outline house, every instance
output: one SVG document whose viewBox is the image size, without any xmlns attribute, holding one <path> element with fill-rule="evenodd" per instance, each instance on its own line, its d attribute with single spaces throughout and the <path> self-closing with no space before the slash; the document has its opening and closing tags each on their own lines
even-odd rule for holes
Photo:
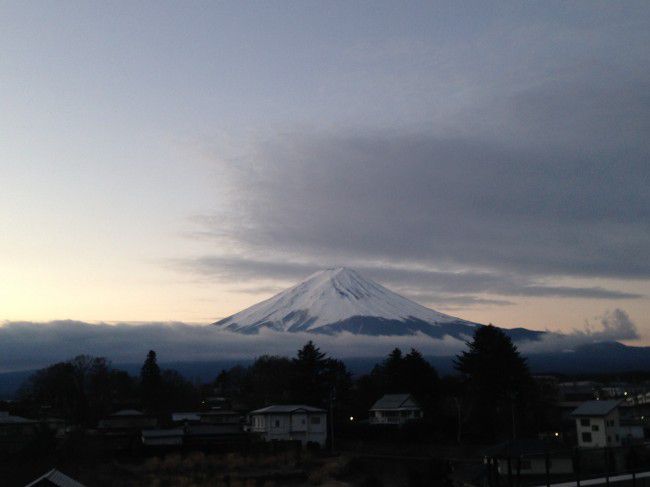
<svg viewBox="0 0 650 487">
<path fill-rule="evenodd" d="M 121 410 L 99 421 L 98 426 L 100 430 L 131 430 L 149 428 L 155 428 L 157 425 L 157 419 L 146 415 L 139 411 L 138 410 L 127 410 Z"/>
<path fill-rule="evenodd" d="M 379 424 L 402 425 L 409 421 L 422 419 L 423 415 L 422 409 L 418 402 L 409 394 L 386 394 L 376 402 L 369 411 L 369 420 L 370 424 Z"/>
<path fill-rule="evenodd" d="M 502 442 L 483 451 L 484 463 L 496 462 L 499 474 L 506 475 L 509 470 L 514 473 L 518 472 L 522 475 L 546 475 L 548 466 L 548 475 L 560 475 L 573 473 L 573 461 L 571 455 L 567 450 L 558 448 L 558 445 L 548 441 L 533 439 L 521 439 Z M 510 460 L 510 467 L 507 465 Z"/>
<path fill-rule="evenodd" d="M 621 446 L 620 427 L 620 417 L 619 408 L 620 400 L 591 400 L 583 403 L 571 413 L 575 420 L 578 443 L 579 447 L 600 447 Z"/>
<path fill-rule="evenodd" d="M 645 439 L 645 433 L 643 425 L 638 420 L 621 418 L 620 420 L 619 435 L 622 446 L 626 446 L 636 444 L 642 444 Z"/>
<path fill-rule="evenodd" d="M 232 447 L 245 444 L 248 440 L 248 436 L 243 430 L 242 425 L 238 424 L 191 424 L 184 428 L 183 444 L 192 447 Z"/>
<path fill-rule="evenodd" d="M 200 423 L 201 419 L 199 412 L 176 412 L 171 414 L 171 421 L 174 423 L 186 424 L 191 423 Z"/>
<path fill-rule="evenodd" d="M 146 446 L 158 447 L 181 446 L 183 443 L 184 428 L 171 428 L 169 429 L 153 429 L 143 430 L 141 434 L 142 443 Z"/>
<path fill-rule="evenodd" d="M 209 411 L 201 412 L 200 415 L 201 423 L 208 424 L 242 424 L 242 415 L 236 411 L 226 410 L 214 411 Z"/>
<path fill-rule="evenodd" d="M 28 419 L 22 417 L 9 415 L 7 411 L 0 411 L 0 451 L 16 451 L 26 444 L 29 440 L 35 436 L 38 426 L 38 422 L 34 420 Z"/>
<path fill-rule="evenodd" d="M 172 422 L 176 424 L 241 424 L 241 415 L 237 412 L 226 410 L 212 410 L 210 411 L 188 412 L 178 412 L 172 413 Z"/>
<path fill-rule="evenodd" d="M 141 441 L 144 446 L 153 447 L 170 447 L 177 446 L 200 447 L 230 447 L 244 445 L 248 439 L 240 424 L 204 424 L 193 422 L 195 423 L 186 423 L 183 427 L 179 427 L 163 429 L 147 429 L 141 431 Z"/>
<path fill-rule="evenodd" d="M 311 443 L 318 443 L 321 447 L 325 446 L 327 434 L 327 412 L 322 409 L 304 405 L 274 405 L 253 411 L 249 414 L 251 423 L 250 431 L 261 435 L 266 441 L 283 440 L 299 440 L 304 445 Z"/>
<path fill-rule="evenodd" d="M 40 424 L 44 426 L 54 433 L 57 438 L 62 438 L 66 435 L 69 430 L 65 420 L 60 418 L 50 417 L 46 417 L 39 420 Z"/>
<path fill-rule="evenodd" d="M 141 434 L 142 430 L 156 429 L 158 421 L 155 417 L 148 416 L 139 411 L 130 409 L 121 410 L 99 421 L 98 426 L 98 432 L 101 437 L 102 447 L 108 450 L 112 450 L 116 451 L 130 449 L 140 442 Z"/>
<path fill-rule="evenodd" d="M 24 487 L 85 487 L 84 485 L 55 469 L 53 469 Z"/>
</svg>

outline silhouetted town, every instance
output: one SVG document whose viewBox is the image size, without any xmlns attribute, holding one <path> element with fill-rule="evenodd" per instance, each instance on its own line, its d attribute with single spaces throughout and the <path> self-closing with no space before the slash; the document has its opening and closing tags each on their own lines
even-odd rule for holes
<svg viewBox="0 0 650 487">
<path fill-rule="evenodd" d="M 396 348 L 367 375 L 351 376 L 343 362 L 329 356 L 310 341 L 293 357 L 261 356 L 249 367 L 238 366 L 216 372 L 213 383 L 193 383 L 172 370 L 160 370 L 154 350 L 145 359 L 138 378 L 113 368 L 106 358 L 82 356 L 39 370 L 23 385 L 16 400 L 0 403 L 0 451 L 3 458 L 1 476 L 10 485 L 58 485 L 56 479 L 67 478 L 65 485 L 335 485 L 447 485 L 483 486 L 560 484 L 589 478 L 605 484 L 610 481 L 641 482 L 650 460 L 646 445 L 647 419 L 650 415 L 650 373 L 632 373 L 616 376 L 568 377 L 555 374 L 533 376 L 509 338 L 496 327 L 479 327 L 466 350 L 455 359 L 456 374 L 441 377 L 416 349 L 405 353 Z"/>
</svg>

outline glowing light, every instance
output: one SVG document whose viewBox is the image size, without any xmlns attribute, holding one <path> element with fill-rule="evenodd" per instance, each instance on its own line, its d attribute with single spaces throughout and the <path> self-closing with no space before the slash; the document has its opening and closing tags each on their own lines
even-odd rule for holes
<svg viewBox="0 0 650 487">
<path fill-rule="evenodd" d="M 352 416 L 350 416 L 349 419 L 350 421 L 354 421 L 354 417 Z"/>
</svg>

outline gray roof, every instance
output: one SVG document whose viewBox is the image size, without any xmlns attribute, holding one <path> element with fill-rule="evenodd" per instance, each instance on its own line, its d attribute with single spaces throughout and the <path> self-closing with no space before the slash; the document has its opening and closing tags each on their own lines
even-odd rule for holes
<svg viewBox="0 0 650 487">
<path fill-rule="evenodd" d="M 621 401 L 619 400 L 591 400 L 583 403 L 571 413 L 574 416 L 605 416 L 617 407 Z"/>
<path fill-rule="evenodd" d="M 283 413 L 288 414 L 300 412 L 315 413 L 322 413 L 327 412 L 323 409 L 317 408 L 311 406 L 303 405 L 274 405 L 252 411 L 250 414 L 268 414 Z"/>
<path fill-rule="evenodd" d="M 3 412 L 0 415 L 0 424 L 22 424 L 35 423 L 36 421 L 17 416 L 12 416 L 7 413 Z"/>
<path fill-rule="evenodd" d="M 124 410 L 120 410 L 116 412 L 111 415 L 112 417 L 119 416 L 144 416 L 144 414 L 140 411 L 132 409 L 126 409 Z"/>
<path fill-rule="evenodd" d="M 241 434 L 244 432 L 239 424 L 216 424 L 212 425 L 202 424 L 190 425 L 186 428 L 185 435 L 188 436 L 209 436 L 222 435 Z"/>
<path fill-rule="evenodd" d="M 240 413 L 230 410 L 211 410 L 209 411 L 203 411 L 199 413 L 202 416 L 240 416 Z"/>
<path fill-rule="evenodd" d="M 172 413 L 172 421 L 176 422 L 185 421 L 200 421 L 200 414 L 202 413 L 196 412 L 178 412 L 176 413 Z"/>
<path fill-rule="evenodd" d="M 419 408 L 419 404 L 414 400 L 410 394 L 386 394 L 374 403 L 371 410 L 376 410 L 408 408 L 410 409 Z M 409 402 L 412 404 L 405 404 Z"/>
<path fill-rule="evenodd" d="M 184 432 L 183 428 L 175 428 L 171 429 L 160 429 L 142 430 L 142 438 L 161 438 L 170 437 L 183 436 Z"/>
<path fill-rule="evenodd" d="M 24 487 L 37 486 L 42 483 L 44 485 L 54 485 L 58 487 L 85 487 L 84 485 L 71 478 L 59 471 L 55 469 L 53 469 L 37 479 L 30 483 Z"/>
</svg>

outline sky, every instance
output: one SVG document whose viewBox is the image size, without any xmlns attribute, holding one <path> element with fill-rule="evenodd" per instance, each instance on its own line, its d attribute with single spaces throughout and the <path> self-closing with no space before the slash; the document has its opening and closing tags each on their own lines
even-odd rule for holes
<svg viewBox="0 0 650 487">
<path fill-rule="evenodd" d="M 157 322 L 210 323 L 260 301 L 321 268 L 345 265 L 420 303 L 471 321 L 567 332 L 607 328 L 612 316 L 625 316 L 637 331 L 624 336 L 629 343 L 650 345 L 650 6 L 647 2 L 235 2 L 14 2 L 0 1 L 0 320 L 24 326 L 68 319 L 89 322 Z"/>
</svg>

